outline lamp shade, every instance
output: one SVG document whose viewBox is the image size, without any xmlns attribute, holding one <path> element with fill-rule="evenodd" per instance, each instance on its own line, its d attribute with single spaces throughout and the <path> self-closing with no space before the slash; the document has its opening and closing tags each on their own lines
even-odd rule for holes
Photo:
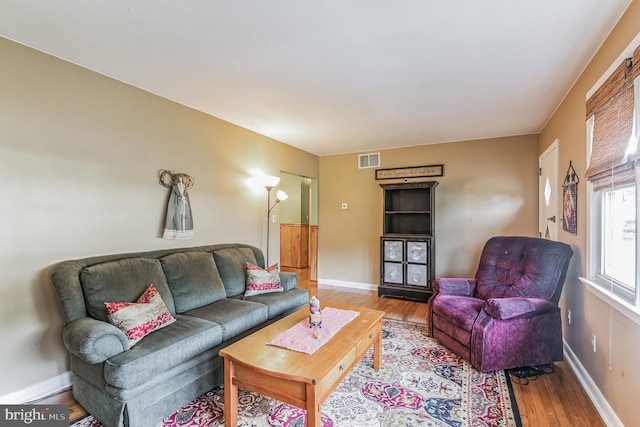
<svg viewBox="0 0 640 427">
<path fill-rule="evenodd" d="M 281 178 L 274 176 L 264 176 L 260 178 L 262 182 L 265 188 L 272 188 L 276 186 L 279 182 Z"/>
<path fill-rule="evenodd" d="M 280 190 L 278 190 L 276 196 L 278 201 L 283 201 L 287 199 L 288 197 L 288 196 L 284 191 Z"/>
</svg>

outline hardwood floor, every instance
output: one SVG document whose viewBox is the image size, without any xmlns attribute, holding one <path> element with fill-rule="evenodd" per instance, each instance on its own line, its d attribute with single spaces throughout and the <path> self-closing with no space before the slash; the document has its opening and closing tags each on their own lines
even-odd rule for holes
<svg viewBox="0 0 640 427">
<path fill-rule="evenodd" d="M 526 385 L 512 384 L 521 418 L 523 427 L 549 426 L 604 427 L 605 424 L 569 367 L 564 361 L 555 364 L 555 373 L 542 376 Z M 426 324 L 428 304 L 393 298 L 378 298 L 376 291 L 359 290 L 327 286 L 312 285 L 307 286 L 311 295 L 316 295 L 323 305 L 334 302 L 363 306 L 385 311 L 388 318 Z M 70 404 L 70 419 L 74 421 L 86 415 L 86 411 L 73 399 L 70 390 L 41 401 L 44 403 Z"/>
</svg>

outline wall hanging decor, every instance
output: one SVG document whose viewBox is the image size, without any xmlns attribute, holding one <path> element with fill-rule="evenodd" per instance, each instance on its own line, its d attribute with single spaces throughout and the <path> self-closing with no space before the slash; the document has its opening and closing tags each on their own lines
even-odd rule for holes
<svg viewBox="0 0 640 427">
<path fill-rule="evenodd" d="M 378 180 L 406 178 L 405 179 L 411 178 L 434 177 L 444 176 L 444 164 L 436 164 L 438 165 L 417 166 L 396 168 L 376 169 L 375 174 L 375 179 Z"/>
<path fill-rule="evenodd" d="M 168 239 L 187 239 L 192 238 L 194 234 L 194 230 L 192 214 L 189 198 L 188 191 L 193 187 L 194 181 L 192 177 L 183 173 L 174 173 L 173 171 L 160 169 L 160 182 L 161 185 L 171 190 L 168 203 L 163 238 Z"/>
<path fill-rule="evenodd" d="M 563 190 L 563 215 L 562 222 L 563 230 L 573 234 L 577 234 L 577 193 L 579 180 L 578 176 L 573 167 L 571 160 L 562 186 Z"/>
</svg>

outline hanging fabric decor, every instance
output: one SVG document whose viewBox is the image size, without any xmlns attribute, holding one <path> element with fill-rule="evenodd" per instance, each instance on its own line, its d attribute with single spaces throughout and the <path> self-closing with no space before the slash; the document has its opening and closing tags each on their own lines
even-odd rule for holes
<svg viewBox="0 0 640 427">
<path fill-rule="evenodd" d="M 562 186 L 563 190 L 563 216 L 562 220 L 563 230 L 573 234 L 577 234 L 577 193 L 579 180 L 578 176 L 573 167 L 571 160 Z"/>
<path fill-rule="evenodd" d="M 193 237 L 194 233 L 193 221 L 188 192 L 193 186 L 194 182 L 192 177 L 183 173 L 175 173 L 169 170 L 160 170 L 160 184 L 167 188 L 171 189 L 171 191 L 168 203 L 163 238 L 168 239 L 188 239 Z"/>
</svg>

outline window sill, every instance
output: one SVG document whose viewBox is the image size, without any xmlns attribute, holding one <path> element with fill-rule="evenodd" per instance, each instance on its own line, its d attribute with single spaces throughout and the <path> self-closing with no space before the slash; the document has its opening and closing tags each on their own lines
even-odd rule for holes
<svg viewBox="0 0 640 427">
<path fill-rule="evenodd" d="M 579 277 L 579 279 L 586 287 L 590 292 L 608 304 L 635 323 L 640 326 L 640 309 L 637 308 L 613 294 L 603 289 L 593 281 L 583 277 Z"/>
</svg>

